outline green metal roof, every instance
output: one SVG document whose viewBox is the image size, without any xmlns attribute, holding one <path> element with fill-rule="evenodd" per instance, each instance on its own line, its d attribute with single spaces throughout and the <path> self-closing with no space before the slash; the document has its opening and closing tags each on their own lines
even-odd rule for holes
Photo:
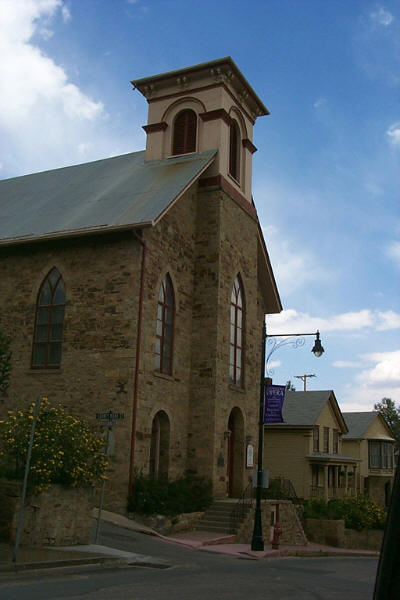
<svg viewBox="0 0 400 600">
<path fill-rule="evenodd" d="M 132 153 L 92 162 L 0 181 L 0 244 L 11 244 L 57 237 L 63 237 L 85 233 L 114 230 L 153 224 L 157 219 L 201 174 L 211 163 L 217 151 L 213 150 L 198 154 L 183 155 L 175 158 L 144 162 L 144 151 Z"/>
</svg>

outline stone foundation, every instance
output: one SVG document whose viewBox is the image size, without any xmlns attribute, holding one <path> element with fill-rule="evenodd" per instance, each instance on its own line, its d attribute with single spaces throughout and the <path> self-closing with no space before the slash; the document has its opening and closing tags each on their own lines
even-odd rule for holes
<svg viewBox="0 0 400 600">
<path fill-rule="evenodd" d="M 359 531 L 345 528 L 344 520 L 333 520 L 305 519 L 305 528 L 309 541 L 316 543 L 349 549 L 358 549 L 376 551 L 380 551 L 383 537 L 383 530 L 369 530 Z"/>
<path fill-rule="evenodd" d="M 192 513 L 187 513 L 181 514 L 171 517 L 163 515 L 143 515 L 135 513 L 129 513 L 128 518 L 147 526 L 163 535 L 168 535 L 184 531 L 190 531 L 194 530 L 202 516 L 204 515 L 204 512 L 196 512 Z"/>
<path fill-rule="evenodd" d="M 262 518 L 262 528 L 265 545 L 270 544 L 271 526 L 271 513 L 276 505 L 279 504 L 279 522 L 281 526 L 280 544 L 285 545 L 307 545 L 307 539 L 293 503 L 288 500 L 282 500 L 278 501 L 272 500 L 263 500 L 261 504 Z M 253 503 L 253 507 L 238 531 L 237 536 L 237 542 L 247 544 L 251 543 L 253 533 L 254 521 L 255 503 Z"/>
<path fill-rule="evenodd" d="M 20 540 L 21 545 L 36 546 L 90 544 L 91 529 L 92 525 L 93 488 L 69 488 L 59 485 L 53 485 L 41 495 L 26 497 L 22 529 Z M 0 482 L 0 541 L 14 543 L 18 520 L 18 513 L 20 504 L 21 484 L 12 482 Z"/>
</svg>

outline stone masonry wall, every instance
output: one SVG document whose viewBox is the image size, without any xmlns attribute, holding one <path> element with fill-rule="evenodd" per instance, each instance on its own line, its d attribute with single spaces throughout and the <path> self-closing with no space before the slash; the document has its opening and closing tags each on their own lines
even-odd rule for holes
<svg viewBox="0 0 400 600">
<path fill-rule="evenodd" d="M 285 500 L 279 500 L 279 522 L 281 526 L 280 544 L 285 545 L 307 545 L 307 538 L 299 519 L 295 508 L 291 501 Z M 270 543 L 271 527 L 271 515 L 272 509 L 277 503 L 277 501 L 271 500 L 262 501 L 261 507 L 262 521 L 262 529 L 264 540 L 266 546 Z M 253 503 L 253 507 L 246 518 L 237 534 L 237 543 L 251 543 L 253 533 L 254 521 L 255 503 Z"/>
<path fill-rule="evenodd" d="M 241 415 L 239 447 L 235 455 L 235 469 L 241 479 L 236 486 L 239 495 L 247 483 L 249 473 L 245 467 L 245 439 L 250 436 L 255 444 L 257 439 L 257 431 L 262 308 L 260 311 L 257 275 L 257 225 L 255 220 L 221 190 L 204 191 L 199 194 L 197 231 L 197 252 L 195 268 L 195 300 L 193 316 L 193 336 L 191 411 L 191 436 L 189 444 L 189 465 L 201 473 L 212 477 L 214 484 L 214 495 L 221 498 L 227 494 L 227 454 L 228 442 L 224 435 L 228 428 L 229 415 L 234 408 Z M 235 278 L 239 273 L 242 278 L 245 296 L 245 379 L 243 389 L 229 384 L 230 300 Z M 214 455 L 210 458 L 210 448 L 214 448 Z"/>
<path fill-rule="evenodd" d="M 232 409 L 238 414 L 235 458 L 236 488 L 240 493 L 252 472 L 245 469 L 245 440 L 251 438 L 256 456 L 261 328 L 264 311 L 257 280 L 257 225 L 255 220 L 221 190 L 198 191 L 195 183 L 175 204 L 154 227 L 142 229 L 146 252 L 142 334 L 139 370 L 137 417 L 135 437 L 135 469 L 148 474 L 152 423 L 158 411 L 165 411 L 170 425 L 169 458 L 169 479 L 180 477 L 187 469 L 213 479 L 215 497 L 227 494 L 227 440 L 224 435 Z M 109 478 L 106 487 L 105 508 L 125 512 L 128 487 L 142 248 L 131 232 L 0 248 L 0 329 L 12 339 L 12 371 L 9 393 L 0 407 L 0 417 L 8 409 L 25 408 L 39 393 L 62 405 L 70 412 L 92 423 L 98 432 L 105 435 L 104 424 L 95 420 L 96 413 L 111 410 L 125 413 L 125 419 L 117 422 L 112 433 Z M 31 369 L 30 365 L 37 294 L 44 279 L 53 266 L 59 269 L 66 287 L 65 329 L 60 369 Z M 154 348 L 158 292 L 163 279 L 168 272 L 173 283 L 176 305 L 172 376 L 157 373 L 154 368 Z M 230 298 L 234 279 L 239 272 L 243 281 L 246 305 L 246 347 L 244 388 L 229 385 Z"/>
<path fill-rule="evenodd" d="M 89 544 L 92 526 L 93 488 L 67 488 L 57 485 L 52 485 L 48 490 L 37 496 L 27 497 L 25 504 L 20 541 L 21 545 L 39 546 Z M 21 489 L 21 485 L 0 481 L 0 540 L 6 542 L 14 542 L 17 528 Z M 3 520 L 7 515 L 7 524 Z"/>
<path fill-rule="evenodd" d="M 113 501 L 118 510 L 125 507 L 130 439 L 130 428 L 136 341 L 137 302 L 140 276 L 140 246 L 130 233 L 77 239 L 0 249 L 1 286 L 0 291 L 0 329 L 12 339 L 12 370 L 9 392 L 0 409 L 3 415 L 6 409 L 25 408 L 38 394 L 47 396 L 54 403 L 59 403 L 69 412 L 92 423 L 99 433 L 104 432 L 104 425 L 95 418 L 96 413 L 111 410 L 125 413 L 125 420 L 116 426 L 113 433 L 113 459 L 106 498 Z M 42 281 L 53 266 L 58 268 L 64 280 L 66 291 L 65 324 L 61 369 L 31 369 L 30 365 L 37 295 Z"/>
<path fill-rule="evenodd" d="M 382 545 L 383 535 L 383 530 L 369 530 L 359 531 L 345 528 L 344 520 L 333 520 L 305 519 L 305 526 L 306 532 L 310 541 L 342 548 L 380 551 Z"/>
</svg>

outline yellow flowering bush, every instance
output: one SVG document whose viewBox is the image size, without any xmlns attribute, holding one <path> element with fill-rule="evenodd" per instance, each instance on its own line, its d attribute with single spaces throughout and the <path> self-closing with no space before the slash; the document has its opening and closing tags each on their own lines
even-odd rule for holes
<svg viewBox="0 0 400 600">
<path fill-rule="evenodd" d="M 98 437 L 86 423 L 66 413 L 62 406 L 53 406 L 45 397 L 41 403 L 36 425 L 33 443 L 28 484 L 32 493 L 40 493 L 54 483 L 72 486 L 81 485 L 92 485 L 105 478 L 105 472 L 108 462 L 104 450 L 104 440 Z M 34 410 L 34 402 L 26 410 L 8 411 L 8 418 L 0 422 L 0 476 L 10 479 L 23 479 Z"/>
</svg>

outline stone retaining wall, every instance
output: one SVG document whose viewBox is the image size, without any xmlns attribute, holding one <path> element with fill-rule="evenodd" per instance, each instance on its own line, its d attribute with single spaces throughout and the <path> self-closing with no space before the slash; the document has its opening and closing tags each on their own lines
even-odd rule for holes
<svg viewBox="0 0 400 600">
<path fill-rule="evenodd" d="M 280 536 L 280 544 L 285 545 L 307 545 L 307 539 L 293 503 L 288 500 L 263 500 L 261 504 L 262 518 L 262 528 L 264 540 L 266 546 L 270 541 L 271 513 L 274 506 L 279 505 L 279 520 L 282 532 Z M 253 533 L 254 521 L 255 503 L 253 503 L 253 507 L 237 533 L 237 542 L 247 544 L 251 543 Z"/>
<path fill-rule="evenodd" d="M 199 521 L 204 514 L 204 512 L 194 512 L 192 513 L 184 513 L 171 517 L 163 515 L 145 515 L 134 513 L 129 513 L 127 517 L 135 521 L 153 529 L 164 536 L 183 531 L 193 531 Z"/>
<path fill-rule="evenodd" d="M 335 520 L 305 519 L 305 528 L 308 539 L 313 542 L 342 548 L 353 549 L 359 549 L 376 551 L 380 551 L 383 537 L 383 530 L 369 530 L 359 531 L 345 528 L 344 520 Z"/>
<path fill-rule="evenodd" d="M 92 523 L 92 511 L 94 504 L 93 488 L 69 488 L 59 485 L 52 485 L 48 490 L 39 495 L 26 498 L 23 522 L 20 541 L 21 545 L 41 546 L 48 545 L 73 545 L 90 543 L 90 538 Z M 0 541 L 11 543 L 15 540 L 20 502 L 21 484 L 12 482 L 0 482 Z"/>
</svg>

